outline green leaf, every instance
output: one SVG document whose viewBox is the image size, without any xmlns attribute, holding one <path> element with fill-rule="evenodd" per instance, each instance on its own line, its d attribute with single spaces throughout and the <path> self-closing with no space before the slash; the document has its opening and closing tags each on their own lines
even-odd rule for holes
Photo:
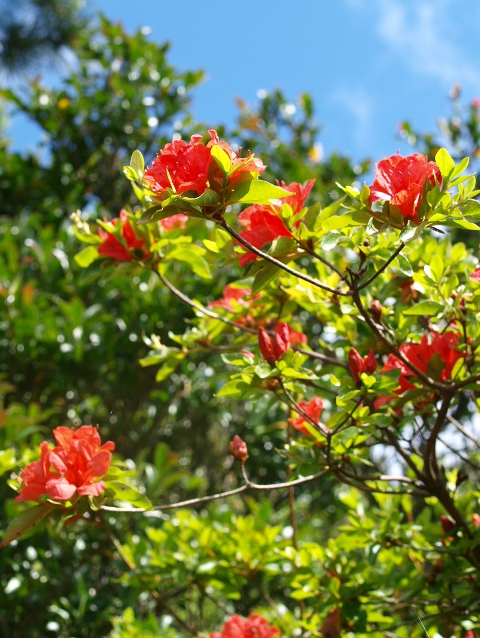
<svg viewBox="0 0 480 638">
<path fill-rule="evenodd" d="M 451 179 L 462 173 L 468 167 L 469 163 L 469 157 L 466 157 L 460 161 L 455 167 L 451 175 Z"/>
<path fill-rule="evenodd" d="M 322 230 L 337 230 L 349 227 L 367 226 L 371 218 L 371 216 L 361 211 L 356 211 L 343 214 L 339 216 L 331 216 L 322 223 Z"/>
<path fill-rule="evenodd" d="M 100 257 L 98 251 L 96 247 L 92 245 L 90 245 L 75 255 L 74 259 L 79 266 L 83 268 L 87 267 L 97 259 Z"/>
<path fill-rule="evenodd" d="M 166 218 L 181 211 L 172 212 L 174 211 L 169 210 L 168 211 L 169 207 L 163 207 L 162 204 L 157 204 L 152 206 L 142 213 L 141 217 L 137 220 L 136 225 L 143 225 Z"/>
<path fill-rule="evenodd" d="M 124 166 L 123 168 L 123 172 L 125 176 L 129 181 L 134 181 L 132 182 L 138 181 L 139 178 L 137 173 L 136 172 L 132 167 L 128 166 Z"/>
<path fill-rule="evenodd" d="M 157 382 L 163 381 L 169 377 L 176 369 L 186 356 L 186 353 L 179 353 L 166 360 L 162 367 L 158 370 L 155 378 Z"/>
<path fill-rule="evenodd" d="M 255 295 L 263 289 L 281 273 L 281 269 L 274 264 L 268 262 L 267 265 L 256 273 L 252 286 L 252 295 Z"/>
<path fill-rule="evenodd" d="M 414 239 L 418 237 L 426 227 L 427 221 L 422 222 L 420 225 L 416 225 L 409 221 L 406 226 L 401 233 L 399 238 L 403 243 L 407 243 Z"/>
<path fill-rule="evenodd" d="M 219 253 L 219 249 L 216 242 L 208 239 L 204 239 L 203 242 L 204 246 L 210 251 L 217 254 Z"/>
<path fill-rule="evenodd" d="M 430 268 L 436 282 L 440 284 L 444 270 L 444 263 L 442 258 L 437 254 L 435 254 L 430 262 Z"/>
<path fill-rule="evenodd" d="M 48 504 L 38 504 L 22 512 L 11 521 L 6 530 L 2 541 L 0 544 L 0 548 L 5 547 L 15 540 L 19 538 L 38 523 L 53 510 L 55 506 Z"/>
<path fill-rule="evenodd" d="M 468 221 L 464 219 L 456 218 L 451 218 L 444 221 L 443 220 L 442 225 L 449 227 L 457 227 L 466 229 L 471 230 L 480 230 L 480 226 L 472 222 Z"/>
<path fill-rule="evenodd" d="M 185 247 L 177 247 L 165 256 L 164 260 L 178 260 L 190 267 L 193 272 L 199 276 L 206 279 L 211 279 L 212 276 L 208 262 L 200 255 L 198 250 L 200 247 L 192 245 Z"/>
<path fill-rule="evenodd" d="M 228 174 L 232 167 L 232 163 L 230 158 L 226 152 L 218 145 L 214 145 L 211 149 L 211 155 L 215 161 L 218 166 L 220 167 L 224 174 Z"/>
<path fill-rule="evenodd" d="M 441 148 L 437 153 L 435 157 L 435 161 L 440 169 L 441 174 L 444 179 L 448 178 L 455 168 L 455 164 L 453 159 L 445 148 Z"/>
<path fill-rule="evenodd" d="M 396 264 L 400 271 L 404 274 L 409 277 L 413 277 L 413 270 L 411 265 L 407 257 L 401 254 L 399 254 L 396 259 Z"/>
<path fill-rule="evenodd" d="M 217 397 L 237 395 L 242 395 L 249 386 L 244 380 L 240 379 L 235 379 L 226 383 L 220 390 L 216 395 Z"/>
<path fill-rule="evenodd" d="M 137 174 L 140 179 L 143 177 L 144 169 L 145 165 L 143 156 L 139 150 L 135 150 L 132 155 L 130 162 L 130 166 Z"/>
<path fill-rule="evenodd" d="M 281 188 L 259 179 L 254 179 L 242 183 L 235 188 L 230 194 L 226 203 L 230 204 L 238 202 L 242 203 L 259 204 L 268 204 L 273 199 L 278 199 L 292 196 L 292 193 Z"/>
<path fill-rule="evenodd" d="M 439 314 L 444 311 L 444 305 L 432 300 L 427 300 L 419 303 L 410 308 L 404 310 L 404 314 L 410 316 L 434 316 Z"/>
<path fill-rule="evenodd" d="M 327 251 L 331 250 L 336 247 L 339 240 L 343 235 L 337 231 L 330 231 L 321 239 L 321 246 L 323 250 Z"/>
<path fill-rule="evenodd" d="M 207 188 L 202 194 L 197 197 L 192 197 L 192 198 L 184 196 L 177 199 L 179 199 L 178 203 L 183 202 L 199 207 L 204 206 L 214 206 L 219 202 L 219 197 L 217 193 L 211 189 Z"/>
<path fill-rule="evenodd" d="M 114 499 L 126 502 L 135 507 L 142 508 L 148 510 L 152 509 L 152 505 L 148 498 L 135 488 L 128 484 L 121 481 L 109 481 L 105 483 L 105 489 L 113 493 Z"/>
</svg>

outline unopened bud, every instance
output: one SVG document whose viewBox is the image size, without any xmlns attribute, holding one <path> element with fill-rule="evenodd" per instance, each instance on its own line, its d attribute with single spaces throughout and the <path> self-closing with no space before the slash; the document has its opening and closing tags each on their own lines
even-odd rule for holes
<svg viewBox="0 0 480 638">
<path fill-rule="evenodd" d="M 381 321 L 382 315 L 383 306 L 382 305 L 378 300 L 373 300 L 370 306 L 370 312 L 373 318 L 377 323 Z"/>
<path fill-rule="evenodd" d="M 235 459 L 240 461 L 243 465 L 248 458 L 248 451 L 246 443 L 236 434 L 233 439 L 229 444 L 229 452 L 233 455 Z"/>
<path fill-rule="evenodd" d="M 473 524 L 477 527 L 480 527 L 480 515 L 475 513 L 472 516 L 472 520 Z"/>
<path fill-rule="evenodd" d="M 446 516 L 442 515 L 440 517 L 442 528 L 445 533 L 449 533 L 456 525 L 456 523 Z"/>
</svg>

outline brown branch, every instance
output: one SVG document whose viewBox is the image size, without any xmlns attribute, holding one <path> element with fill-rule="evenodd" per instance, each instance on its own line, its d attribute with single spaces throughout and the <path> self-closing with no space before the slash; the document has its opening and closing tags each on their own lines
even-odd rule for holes
<svg viewBox="0 0 480 638">
<path fill-rule="evenodd" d="M 139 508 L 122 508 L 105 505 L 100 506 L 102 510 L 120 513 L 142 513 L 152 511 L 163 511 L 192 506 L 238 494 L 250 489 L 257 491 L 271 491 L 279 489 L 288 489 L 291 487 L 308 483 L 323 477 L 332 471 L 330 467 L 324 470 L 309 476 L 282 483 L 263 485 L 254 483 L 247 479 L 245 484 L 235 489 L 212 495 L 160 506 L 155 506 L 151 509 Z"/>
<path fill-rule="evenodd" d="M 374 281 L 391 263 L 400 253 L 405 246 L 405 245 L 402 241 L 399 246 L 383 265 L 365 282 L 360 285 L 361 286 L 356 287 L 356 290 L 359 291 L 366 287 Z"/>
<path fill-rule="evenodd" d="M 447 419 L 463 434 L 480 448 L 480 441 L 479 441 L 469 433 L 462 426 L 456 419 L 451 416 L 447 414 Z"/>
<path fill-rule="evenodd" d="M 389 352 L 393 354 L 410 370 L 422 381 L 427 385 L 441 392 L 450 391 L 454 388 L 454 386 L 443 384 L 432 379 L 420 370 L 405 357 L 385 336 L 380 328 L 371 317 L 363 305 L 358 291 L 352 288 L 351 292 L 352 296 L 352 300 L 367 324 L 370 328 L 379 338 L 388 350 Z"/>
<path fill-rule="evenodd" d="M 230 227 L 224 219 L 222 219 L 217 221 L 218 224 L 227 231 L 230 235 L 251 252 L 275 265 L 285 271 L 285 272 L 305 281 L 313 286 L 336 295 L 345 296 L 349 296 L 350 292 L 344 292 L 326 285 L 296 270 L 291 268 L 282 262 L 258 249 L 244 239 Z"/>
</svg>

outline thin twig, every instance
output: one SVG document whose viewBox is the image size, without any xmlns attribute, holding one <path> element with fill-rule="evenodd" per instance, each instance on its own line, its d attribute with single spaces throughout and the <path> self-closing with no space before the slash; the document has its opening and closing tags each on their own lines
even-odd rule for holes
<svg viewBox="0 0 480 638">
<path fill-rule="evenodd" d="M 150 509 L 142 508 L 122 508 L 105 505 L 101 506 L 101 510 L 120 513 L 142 513 L 152 511 L 163 511 L 192 506 L 224 498 L 241 493 L 249 489 L 257 491 L 271 491 L 279 489 L 288 489 L 291 487 L 308 483 L 323 477 L 332 471 L 330 467 L 324 470 L 309 476 L 282 483 L 261 485 L 254 483 L 247 479 L 246 484 L 235 489 L 212 495 L 188 500 L 166 505 L 156 506 Z"/>
<path fill-rule="evenodd" d="M 463 434 L 480 448 L 480 441 L 478 440 L 469 433 L 456 419 L 451 416 L 447 414 L 447 419 Z"/>
<path fill-rule="evenodd" d="M 383 265 L 365 282 L 363 282 L 360 286 L 356 287 L 356 290 L 359 291 L 366 287 L 374 281 L 390 264 L 399 254 L 405 246 L 405 245 L 402 241 L 399 246 Z"/>
<path fill-rule="evenodd" d="M 326 285 L 296 270 L 291 268 L 282 262 L 258 249 L 244 239 L 230 227 L 224 219 L 222 219 L 217 221 L 218 224 L 227 231 L 230 235 L 251 252 L 275 265 L 290 274 L 305 281 L 313 286 L 336 295 L 343 296 L 349 296 L 350 292 L 344 292 Z"/>
</svg>

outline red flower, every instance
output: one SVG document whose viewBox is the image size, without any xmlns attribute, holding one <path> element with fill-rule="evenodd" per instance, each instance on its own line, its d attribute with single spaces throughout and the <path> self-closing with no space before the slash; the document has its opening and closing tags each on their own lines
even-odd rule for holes
<svg viewBox="0 0 480 638">
<path fill-rule="evenodd" d="M 318 425 L 323 406 L 322 398 L 316 397 L 308 401 L 300 401 L 298 405 L 305 414 Z M 310 436 L 310 433 L 304 425 L 309 422 L 301 415 L 297 417 L 288 419 L 289 423 L 296 429 L 305 434 Z"/>
<path fill-rule="evenodd" d="M 65 427 L 59 427 L 54 430 L 54 436 L 58 445 L 54 449 L 50 449 L 47 442 L 42 442 L 40 460 L 30 464 L 22 471 L 20 478 L 23 486 L 14 502 L 36 500 L 43 496 L 56 500 L 70 500 L 76 492 L 79 496 L 90 495 L 98 495 L 104 491 L 104 482 L 95 480 L 105 475 L 110 465 L 111 459 L 111 452 L 115 447 L 113 442 L 109 441 L 102 446 L 97 428 L 90 426 L 82 426 L 75 430 Z"/>
<path fill-rule="evenodd" d="M 377 363 L 372 349 L 363 359 L 355 348 L 351 348 L 348 354 L 349 365 L 352 376 L 356 382 L 360 382 L 360 374 L 364 373 L 371 374 L 377 369 Z"/>
<path fill-rule="evenodd" d="M 220 140 L 217 133 L 214 129 L 207 130 L 212 140 L 207 145 L 209 149 L 216 145 L 226 152 L 232 162 L 232 169 L 237 168 L 230 176 L 228 184 L 231 189 L 242 182 L 251 180 L 259 176 L 265 171 L 266 167 L 263 163 L 260 158 L 251 157 L 241 158 L 233 151 L 228 143 Z"/>
<path fill-rule="evenodd" d="M 233 439 L 229 444 L 229 452 L 233 455 L 235 459 L 240 461 L 243 464 L 248 458 L 248 449 L 246 443 L 236 434 Z"/>
<path fill-rule="evenodd" d="M 120 213 L 120 219 L 122 227 L 122 236 L 126 243 L 126 247 L 114 234 L 104 230 L 103 228 L 99 228 L 98 233 L 103 242 L 98 248 L 98 254 L 112 258 L 118 261 L 132 261 L 131 250 L 141 249 L 145 243 L 144 238 L 137 238 L 133 228 L 128 218 L 126 211 L 122 210 Z M 110 222 L 113 226 L 117 225 L 119 218 L 115 218 Z M 147 250 L 143 250 L 143 257 L 147 258 L 149 254 Z"/>
<path fill-rule="evenodd" d="M 435 332 L 431 332 L 429 336 L 423 335 L 420 343 L 408 343 L 400 346 L 400 351 L 408 361 L 417 367 L 421 372 L 426 373 L 430 361 L 435 354 L 438 354 L 444 367 L 440 375 L 442 380 L 450 380 L 452 370 L 455 364 L 463 355 L 458 349 L 459 333 L 449 332 L 442 334 Z M 382 369 L 382 372 L 397 369 L 401 370 L 399 381 L 400 388 L 394 393 L 401 395 L 406 391 L 415 387 L 408 379 L 414 372 L 394 355 L 390 354 Z M 375 407 L 379 407 L 390 400 L 388 397 L 381 397 L 375 401 Z"/>
<path fill-rule="evenodd" d="M 470 280 L 473 281 L 480 283 L 480 267 L 479 267 L 475 269 L 475 270 L 470 276 Z"/>
<path fill-rule="evenodd" d="M 268 243 L 280 237 L 292 237 L 292 233 L 287 228 L 279 215 L 283 202 L 291 205 L 294 215 L 301 210 L 316 180 L 309 180 L 305 186 L 295 183 L 287 185 L 282 181 L 281 187 L 295 195 L 281 199 L 279 205 L 256 205 L 250 206 L 240 213 L 239 220 L 246 230 L 240 233 L 240 236 L 256 248 L 261 249 Z M 254 253 L 249 252 L 240 257 L 240 267 L 257 258 Z M 301 223 L 297 221 L 297 226 Z"/>
<path fill-rule="evenodd" d="M 290 346 L 296 343 L 307 343 L 306 335 L 300 332 L 295 331 L 284 322 L 280 322 L 276 325 L 273 343 L 268 333 L 264 328 L 259 328 L 259 332 L 258 337 L 260 350 L 266 361 L 272 365 L 283 356 Z"/>
<path fill-rule="evenodd" d="M 418 220 L 417 210 L 420 203 L 423 186 L 427 178 L 433 186 L 437 182 L 441 182 L 440 170 L 435 162 L 429 162 L 427 157 L 421 154 L 414 154 L 404 158 L 398 154 L 382 160 L 375 166 L 374 181 L 370 189 L 370 203 L 378 201 L 388 201 L 399 209 L 405 219 Z"/>
<path fill-rule="evenodd" d="M 160 220 L 160 224 L 164 230 L 169 231 L 175 228 L 184 229 L 188 218 L 185 214 L 179 213 L 170 217 Z"/>
<path fill-rule="evenodd" d="M 167 188 L 175 190 L 177 194 L 193 191 L 200 195 L 204 192 L 207 186 L 209 168 L 212 160 L 211 155 L 211 150 L 203 145 L 201 135 L 193 135 L 188 143 L 182 140 L 175 140 L 165 145 L 157 156 L 152 165 L 144 174 L 144 178 L 153 192 L 158 193 L 164 192 Z"/>
<path fill-rule="evenodd" d="M 245 306 L 250 305 L 243 299 L 246 297 L 251 297 L 251 289 L 236 288 L 228 284 L 223 291 L 223 298 L 209 303 L 208 305 L 212 307 L 220 307 L 225 309 L 230 312 L 235 312 L 235 309 L 232 303 L 232 300 L 237 301 L 240 305 Z M 251 298 L 250 302 L 257 299 L 262 295 L 258 294 Z"/>
<path fill-rule="evenodd" d="M 210 634 L 210 638 L 270 638 L 280 635 L 280 631 L 277 627 L 273 627 L 261 616 L 254 614 L 245 619 L 236 615 L 231 616 L 229 620 L 225 622 L 222 632 L 214 632 Z"/>
</svg>

